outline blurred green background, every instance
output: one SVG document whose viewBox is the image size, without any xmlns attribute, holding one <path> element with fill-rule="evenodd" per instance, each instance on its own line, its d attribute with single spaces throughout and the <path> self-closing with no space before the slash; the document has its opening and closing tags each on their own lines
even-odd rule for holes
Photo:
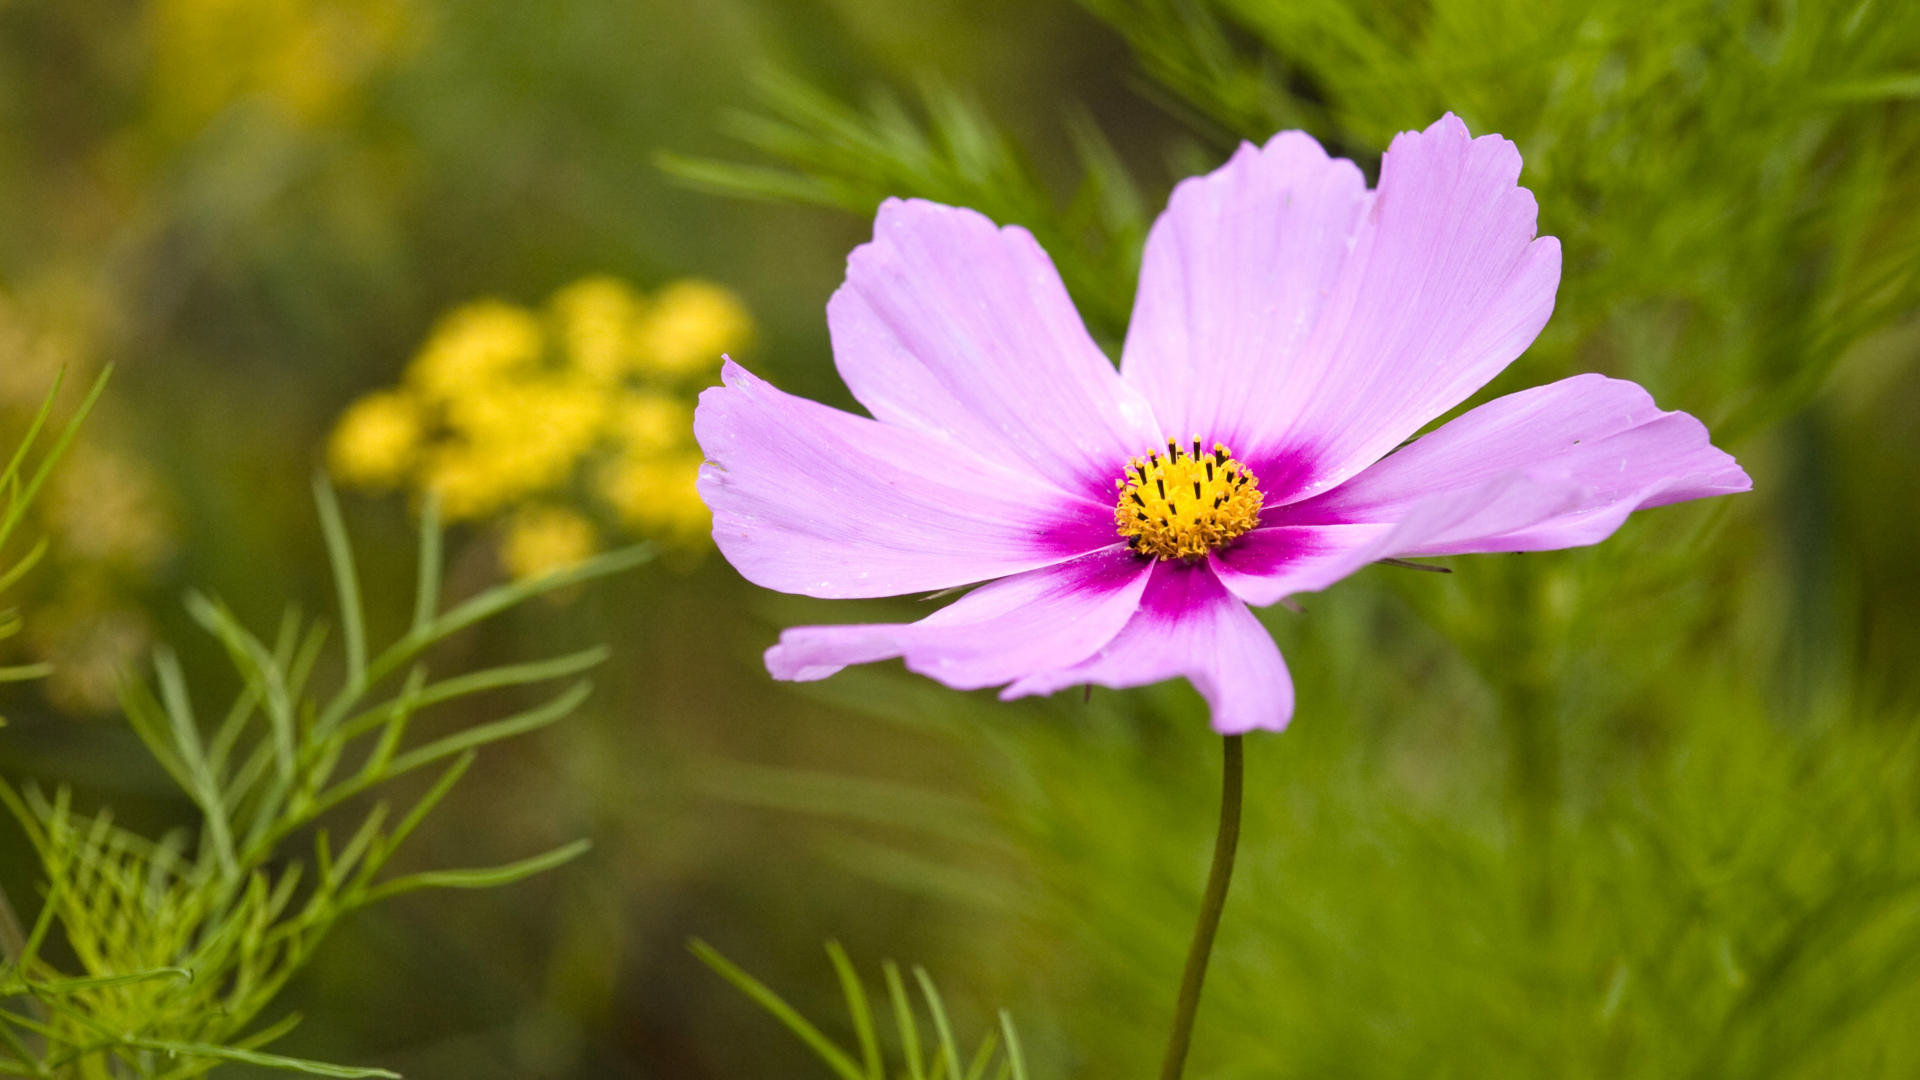
<svg viewBox="0 0 1920 1080">
<path fill-rule="evenodd" d="M 841 404 L 822 308 L 884 194 L 966 203 L 1041 236 L 1103 345 L 1123 334 L 1140 240 L 1172 183 L 1283 127 L 1303 127 L 1372 173 L 1388 138 L 1448 111 L 1515 140 L 1566 265 L 1553 323 L 1489 395 L 1591 369 L 1629 378 L 1704 420 L 1755 479 L 1753 495 L 1644 513 L 1594 550 L 1454 560 L 1449 578 L 1374 567 L 1291 612 L 1266 611 L 1300 689 L 1293 730 L 1248 741 L 1248 819 L 1189 1076 L 1899 1077 L 1920 1074 L 1920 517 L 1920 6 L 1896 3 L 1146 0 L 1064 2 L 320 0 L 0 0 L 0 411 L 11 446 L 58 368 L 118 370 L 36 519 L 52 553 L 17 597 L 28 619 L 15 661 L 52 658 L 54 678 L 6 690 L 0 766 L 152 831 L 192 820 L 192 807 L 113 713 L 115 671 L 138 673 L 154 640 L 177 642 L 191 677 L 219 685 L 221 664 L 177 602 L 194 585 L 268 626 L 288 599 L 323 612 L 333 590 L 307 484 L 349 404 L 397 383 L 446 314 L 491 297 L 534 310 L 569 283 L 611 275 L 644 297 L 691 278 L 735 292 L 755 323 L 736 355 L 789 389 Z M 687 952 L 701 936 L 846 1039 L 824 941 L 837 938 L 870 976 L 885 957 L 927 966 L 968 1034 L 1012 1011 L 1035 1076 L 1143 1076 L 1157 1059 L 1214 827 L 1218 744 L 1185 684 L 1006 705 L 917 681 L 890 664 L 799 687 L 771 683 L 758 658 L 784 624 L 913 616 L 919 602 L 823 603 L 758 591 L 682 534 L 656 563 L 534 605 L 444 651 L 450 671 L 607 642 L 614 652 L 580 715 L 488 753 L 405 858 L 410 867 L 496 863 L 585 835 L 595 850 L 559 871 L 498 891 L 409 896 L 353 917 L 282 999 L 306 1019 L 277 1049 L 437 1078 L 827 1076 L 786 1033 Z M 414 556 L 409 498 L 375 490 L 346 497 L 376 632 L 405 626 Z M 500 578 L 505 511 L 459 523 L 449 538 L 448 591 L 465 596 Z M 31 911 L 36 867 L 13 831 L 0 840 L 0 884 Z M 582 503 L 611 543 L 649 530 Z"/>
</svg>

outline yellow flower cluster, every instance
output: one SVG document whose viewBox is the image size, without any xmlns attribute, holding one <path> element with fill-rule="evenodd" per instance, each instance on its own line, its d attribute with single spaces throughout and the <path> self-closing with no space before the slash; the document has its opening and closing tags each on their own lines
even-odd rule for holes
<svg viewBox="0 0 1920 1080">
<path fill-rule="evenodd" d="M 192 132 L 236 102 L 263 102 L 297 125 L 312 127 L 326 123 L 348 108 L 378 66 L 406 47 L 421 30 L 407 0 L 155 0 L 144 11 L 152 56 L 154 121 L 165 131 Z"/>
<path fill-rule="evenodd" d="M 464 305 L 441 320 L 408 365 L 399 386 L 365 395 L 342 412 L 328 444 L 329 470 L 339 482 L 365 489 L 433 493 L 448 521 L 498 520 L 502 526 L 501 559 L 515 577 L 533 576 L 577 562 L 602 546 L 603 526 L 693 549 L 702 546 L 711 524 L 694 488 L 701 456 L 692 439 L 693 396 L 714 377 L 722 353 L 741 349 L 753 333 L 753 322 L 737 295 L 703 281 L 677 281 L 646 297 L 616 278 L 596 275 L 562 288 L 538 311 L 492 299 Z"/>
</svg>

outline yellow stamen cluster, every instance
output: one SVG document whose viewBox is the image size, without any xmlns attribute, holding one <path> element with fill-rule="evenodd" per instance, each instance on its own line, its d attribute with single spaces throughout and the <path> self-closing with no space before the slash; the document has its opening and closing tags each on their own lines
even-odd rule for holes
<svg viewBox="0 0 1920 1080">
<path fill-rule="evenodd" d="M 1264 500 L 1256 477 L 1222 443 L 1214 443 L 1211 453 L 1203 452 L 1201 439 L 1194 437 L 1190 449 L 1169 440 L 1166 451 L 1131 460 L 1116 486 L 1115 525 L 1135 551 L 1154 558 L 1196 560 L 1256 527 Z"/>
</svg>

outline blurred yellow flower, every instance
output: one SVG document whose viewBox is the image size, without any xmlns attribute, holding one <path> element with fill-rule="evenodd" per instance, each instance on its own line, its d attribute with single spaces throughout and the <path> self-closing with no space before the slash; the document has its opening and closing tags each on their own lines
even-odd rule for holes
<svg viewBox="0 0 1920 1080">
<path fill-rule="evenodd" d="M 381 391 L 363 397 L 349 406 L 337 422 L 327 448 L 330 472 L 342 482 L 366 488 L 389 489 L 400 486 L 408 477 L 417 459 L 425 430 L 425 419 L 415 398 L 402 391 Z"/>
<path fill-rule="evenodd" d="M 743 302 L 731 291 L 708 281 L 687 280 L 671 284 L 660 291 L 637 327 L 637 351 L 644 369 L 666 376 L 684 376 L 718 369 L 722 354 L 743 348 L 752 336 L 753 322 Z"/>
<path fill-rule="evenodd" d="M 623 456 L 609 463 L 600 476 L 601 493 L 625 525 L 642 534 L 682 543 L 706 535 L 711 530 L 711 518 L 695 487 L 702 458 L 697 450 L 665 456 Z"/>
<path fill-rule="evenodd" d="M 161 126 L 182 133 L 199 128 L 231 104 L 244 100 L 265 100 L 294 122 L 312 127 L 333 119 L 350 103 L 378 65 L 398 51 L 414 28 L 404 0 L 155 0 L 146 10 L 154 58 L 152 98 Z"/>
<path fill-rule="evenodd" d="M 555 319 L 565 355 L 573 367 L 589 377 L 606 383 L 622 379 L 633 367 L 634 332 L 644 303 L 635 291 L 620 280 L 605 275 L 586 278 L 559 290 L 548 304 Z"/>
<path fill-rule="evenodd" d="M 641 390 L 623 395 L 612 407 L 609 426 L 611 435 L 628 454 L 652 454 L 685 447 L 690 444 L 693 409 L 685 399 L 658 392 Z"/>
<path fill-rule="evenodd" d="M 598 538 L 594 525 L 577 511 L 559 506 L 542 505 L 522 508 L 509 519 L 500 547 L 500 555 L 504 568 L 516 579 L 537 577 L 574 565 L 593 555 L 598 548 Z"/>
<path fill-rule="evenodd" d="M 35 613 L 30 624 L 35 653 L 52 661 L 53 669 L 44 686 L 49 701 L 54 707 L 72 716 L 95 716 L 113 711 L 126 678 L 136 671 L 152 645 L 151 628 L 144 612 L 119 600 L 110 585 L 83 575 L 82 581 L 72 584 Z"/>
<path fill-rule="evenodd" d="M 407 370 L 407 381 L 431 401 L 457 400 L 474 389 L 536 366 L 542 355 L 545 340 L 538 317 L 526 309 L 500 301 L 484 300 L 462 306 L 440 321 Z"/>
<path fill-rule="evenodd" d="M 464 443 L 454 442 L 435 446 L 427 454 L 422 464 L 418 484 L 419 490 L 437 497 L 442 517 L 450 522 L 487 518 L 508 504 L 508 495 L 500 479 L 501 470 L 485 451 Z"/>
<path fill-rule="evenodd" d="M 47 314 L 0 291 L 0 368 L 0 409 L 24 411 L 29 416 L 42 405 L 49 388 L 64 369 L 74 383 L 88 382 L 95 368 L 77 334 L 49 324 Z"/>
<path fill-rule="evenodd" d="M 575 464 L 591 451 L 601 434 L 608 405 L 605 392 L 580 379 L 561 376 L 542 376 L 519 381 L 478 386 L 447 405 L 448 426 L 491 467 L 498 499 L 508 501 L 561 486 L 570 478 Z"/>
<path fill-rule="evenodd" d="M 155 569 L 170 553 L 173 547 L 172 520 L 162 495 L 161 481 L 142 460 L 86 442 L 77 443 L 52 478 L 44 514 L 56 548 L 66 558 L 134 572 L 140 576 Z"/>
<path fill-rule="evenodd" d="M 694 375 L 716 372 L 720 352 L 739 349 L 753 333 L 750 316 L 734 293 L 696 280 L 671 283 L 650 298 L 615 277 L 587 276 L 557 291 L 540 311 L 492 299 L 462 305 L 438 322 L 405 370 L 402 387 L 369 394 L 341 415 L 327 454 L 332 474 L 343 483 L 378 490 L 398 487 L 435 495 L 447 521 L 500 520 L 502 560 L 519 577 L 584 556 L 603 544 L 595 519 L 618 521 L 616 530 L 691 548 L 704 547 L 711 522 L 693 486 L 701 458 L 692 436 Z"/>
</svg>

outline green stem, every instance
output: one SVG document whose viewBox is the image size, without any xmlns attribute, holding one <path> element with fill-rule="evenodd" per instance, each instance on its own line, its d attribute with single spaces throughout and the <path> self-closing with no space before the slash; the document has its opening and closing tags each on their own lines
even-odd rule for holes
<svg viewBox="0 0 1920 1080">
<path fill-rule="evenodd" d="M 0 887 L 0 971 L 5 971 L 23 954 L 26 941 L 22 927 L 3 887 Z"/>
<path fill-rule="evenodd" d="M 1162 1080 L 1178 1080 L 1182 1075 L 1208 964 L 1231 878 L 1239 836 L 1243 785 L 1242 736 L 1235 735 L 1224 738 L 1223 776 L 1220 815 L 1212 863 L 1187 959 L 1160 1075 Z"/>
</svg>

